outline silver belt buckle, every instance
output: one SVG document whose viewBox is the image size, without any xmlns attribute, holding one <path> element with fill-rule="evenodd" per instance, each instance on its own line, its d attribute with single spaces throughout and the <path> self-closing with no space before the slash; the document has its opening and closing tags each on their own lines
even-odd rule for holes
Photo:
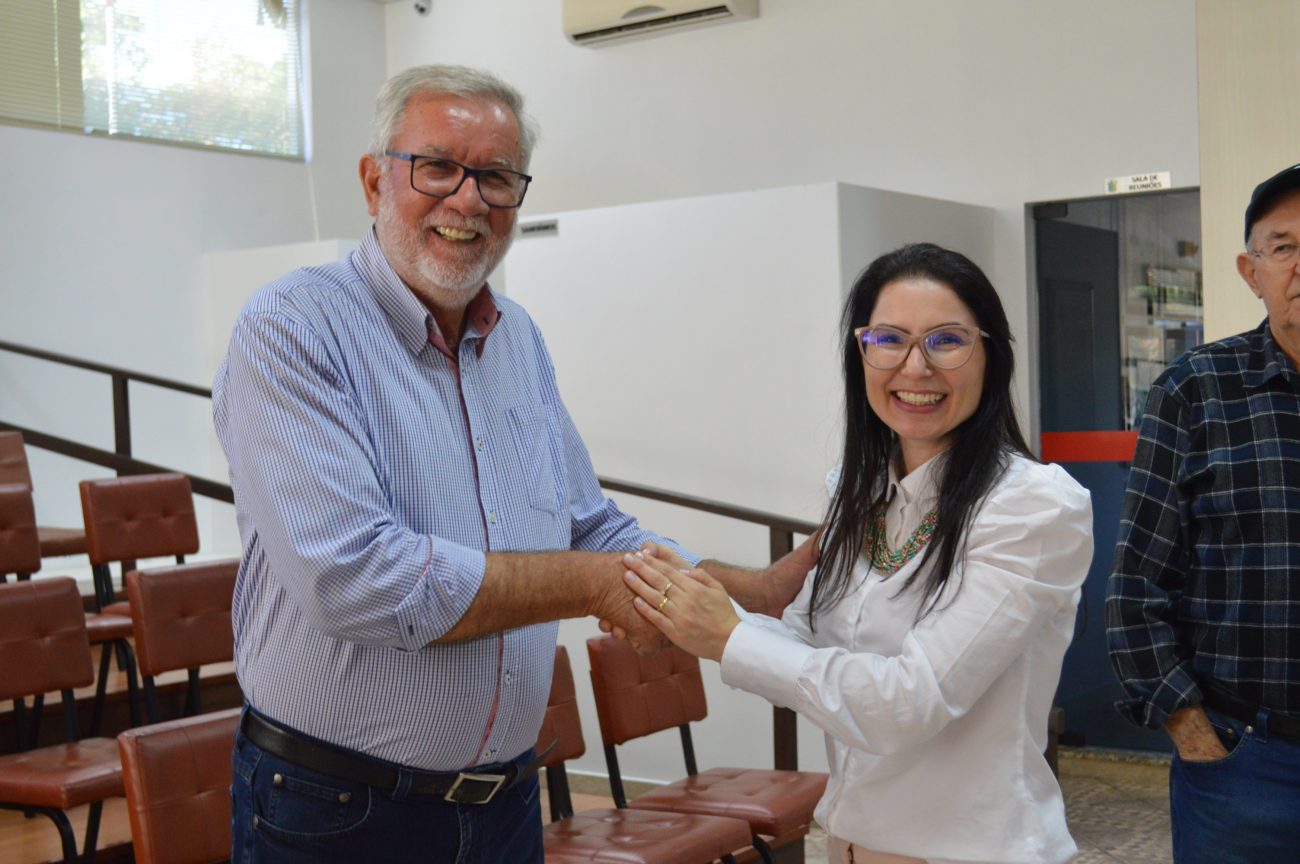
<svg viewBox="0 0 1300 864">
<path fill-rule="evenodd" d="M 483 804 L 490 802 L 495 795 L 501 788 L 507 779 L 505 775 L 493 775 L 473 774 L 461 772 L 443 799 L 450 803 L 460 803 Z M 474 800 L 465 800 L 457 795 L 462 785 L 466 780 L 471 781 L 493 783 L 492 789 L 485 796 Z"/>
</svg>

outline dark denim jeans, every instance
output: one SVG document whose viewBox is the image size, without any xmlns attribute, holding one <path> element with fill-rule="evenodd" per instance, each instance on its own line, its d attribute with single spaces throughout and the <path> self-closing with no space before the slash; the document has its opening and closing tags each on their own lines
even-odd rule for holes
<svg viewBox="0 0 1300 864">
<path fill-rule="evenodd" d="M 1257 721 L 1250 726 L 1207 708 L 1206 712 L 1229 753 L 1226 757 L 1208 762 L 1185 762 L 1175 754 L 1170 773 L 1171 821 L 1175 864 L 1296 864 L 1300 859 L 1300 742 L 1269 735 L 1267 712 L 1261 711 Z"/>
<path fill-rule="evenodd" d="M 488 805 L 459 805 L 430 797 L 398 794 L 318 774 L 263 751 L 239 733 L 233 753 L 232 864 L 298 864 L 302 862 L 425 862 L 440 864 L 540 864 L 543 860 L 540 805 L 537 776 L 499 793 Z M 515 761 L 526 766 L 533 755 L 531 750 Z"/>
</svg>

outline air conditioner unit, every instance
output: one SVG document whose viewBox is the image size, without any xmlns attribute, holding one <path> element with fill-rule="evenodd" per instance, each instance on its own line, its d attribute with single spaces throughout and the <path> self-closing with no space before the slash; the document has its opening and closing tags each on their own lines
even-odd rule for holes
<svg viewBox="0 0 1300 864">
<path fill-rule="evenodd" d="M 652 4 L 642 3 L 637 0 L 563 0 L 563 28 L 568 39 L 578 45 L 597 45 L 605 42 L 653 35 L 669 29 L 757 17 L 759 0 L 661 0 Z"/>
</svg>

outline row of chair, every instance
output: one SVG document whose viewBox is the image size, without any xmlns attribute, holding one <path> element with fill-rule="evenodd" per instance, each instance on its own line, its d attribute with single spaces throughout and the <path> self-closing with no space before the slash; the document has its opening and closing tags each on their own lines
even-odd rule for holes
<svg viewBox="0 0 1300 864">
<path fill-rule="evenodd" d="M 65 862 L 76 861 L 75 841 L 64 810 L 86 804 L 91 804 L 83 850 L 87 860 L 93 860 L 102 801 L 124 794 L 117 746 L 111 738 L 80 738 L 73 689 L 91 683 L 93 670 L 82 602 L 74 579 L 62 576 L 0 586 L 0 668 L 7 670 L 0 688 L 0 700 L 33 697 L 33 719 L 18 731 L 18 752 L 0 757 L 0 807 L 41 813 L 52 819 L 61 836 Z M 198 666 L 230 660 L 233 652 L 229 609 L 238 565 L 233 562 L 128 573 L 127 589 L 131 600 L 141 669 L 149 693 L 155 676 L 174 669 L 189 669 L 191 684 L 196 683 Z M 36 746 L 44 694 L 60 691 L 67 744 Z M 229 785 L 229 746 L 234 731 L 226 738 L 226 789 Z M 187 713 L 201 710 L 195 699 L 187 702 Z M 170 770 L 191 770 L 193 764 L 173 764 Z"/>
<path fill-rule="evenodd" d="M 565 647 L 557 648 L 551 692 L 537 747 L 541 752 L 555 744 L 545 760 L 551 821 L 544 831 L 547 862 L 586 862 L 612 860 L 653 864 L 700 864 L 747 854 L 771 863 L 773 848 L 801 840 L 807 834 L 814 807 L 824 791 L 827 777 L 822 773 L 719 767 L 699 772 L 689 723 L 705 719 L 707 708 L 698 659 L 674 647 L 649 658 L 639 656 L 627 643 L 607 636 L 587 640 L 592 682 L 615 809 L 574 813 L 564 762 L 585 752 L 571 668 Z M 616 753 L 617 745 L 675 727 L 681 736 L 687 777 L 630 800 L 626 797 Z M 619 850 L 617 859 L 602 857 L 610 848 Z"/>
<path fill-rule="evenodd" d="M 84 523 L 76 548 L 46 542 L 47 536 L 68 537 L 74 529 L 49 529 L 36 525 L 31 499 L 31 482 L 20 433 L 0 431 L 0 536 L 5 540 L 0 551 L 0 583 L 12 572 L 21 581 L 40 569 L 42 558 L 77 551 L 86 553 L 92 566 L 94 589 L 93 613 L 86 617 L 90 644 L 103 646 L 90 732 L 98 733 L 106 695 L 111 657 L 116 656 L 119 668 L 126 674 L 128 709 L 132 726 L 141 723 L 139 688 L 132 645 L 132 620 L 129 600 L 119 600 L 110 566 L 117 564 L 124 589 L 130 572 L 138 559 L 169 558 L 183 566 L 186 556 L 199 551 L 199 537 L 189 479 L 182 474 L 170 473 L 82 481 L 79 487 Z M 158 720 L 151 682 L 145 681 L 145 701 L 150 721 Z M 197 683 L 191 687 L 189 699 L 196 699 Z"/>
<path fill-rule="evenodd" d="M 185 668 L 189 674 L 185 713 L 199 713 L 199 667 L 233 658 L 230 612 L 238 561 L 180 565 L 139 571 L 124 562 L 126 601 L 116 601 L 108 562 L 172 554 L 171 549 L 197 547 L 197 531 L 188 479 L 176 474 L 84 481 L 81 491 L 87 526 L 87 548 L 96 569 L 94 606 L 115 612 L 86 612 L 75 581 L 65 577 L 30 578 L 41 566 L 30 488 L 20 484 L 0 485 L 0 574 L 16 573 L 20 582 L 0 585 L 0 668 L 7 670 L 0 688 L 0 701 L 13 700 L 17 753 L 0 757 L 0 807 L 47 815 L 58 828 L 66 862 L 76 861 L 76 844 L 64 810 L 90 804 L 84 847 L 85 860 L 93 860 L 103 800 L 122 795 L 123 785 L 116 741 L 97 737 L 104 706 L 110 659 L 113 650 L 126 673 L 132 725 L 138 723 L 136 667 L 144 679 L 145 708 L 151 722 L 160 719 L 154 678 L 165 672 Z M 60 691 L 67 744 L 37 747 L 46 693 Z M 81 739 L 73 688 L 96 683 L 89 738 Z M 94 676 L 90 653 L 92 644 L 104 645 L 98 676 Z M 33 698 L 29 718 L 26 698 Z"/>
<path fill-rule="evenodd" d="M 706 864 L 754 847 L 761 858 L 770 861 L 769 840 L 777 845 L 803 837 L 825 783 L 825 774 L 720 768 L 697 772 L 688 726 L 707 712 L 697 660 L 675 649 L 648 660 L 639 657 L 624 643 L 606 637 L 588 641 L 592 675 L 616 808 L 575 813 L 563 763 L 585 752 L 571 667 L 564 647 L 557 649 L 550 699 L 537 747 L 544 752 L 551 821 L 543 831 L 548 862 L 624 861 L 645 864 Z M 61 690 L 69 744 L 32 749 L 0 759 L 0 806 L 45 814 L 59 827 L 66 862 L 76 861 L 76 843 L 64 810 L 90 804 L 84 850 L 93 857 L 103 800 L 126 794 L 137 862 L 198 863 L 223 860 L 229 852 L 230 749 L 238 714 L 237 709 L 126 730 L 118 739 L 78 738 L 71 688 L 87 685 L 93 676 L 79 595 L 71 578 L 49 578 L 0 588 L 0 668 L 24 670 L 0 684 L 0 700 Z M 689 777 L 628 802 L 623 793 L 614 748 L 630 739 L 675 727 L 681 730 Z M 151 596 L 189 581 L 189 573 L 130 573 L 127 585 L 136 608 L 148 608 Z M 182 654 L 197 640 L 175 634 L 207 632 L 222 616 L 207 609 L 174 615 L 166 643 L 180 644 Z M 204 595 L 225 606 L 223 628 L 229 630 L 230 581 L 174 592 L 203 607 Z M 142 668 L 155 658 L 150 625 L 137 629 Z M 191 654 L 171 662 L 208 661 L 208 656 Z"/>
</svg>

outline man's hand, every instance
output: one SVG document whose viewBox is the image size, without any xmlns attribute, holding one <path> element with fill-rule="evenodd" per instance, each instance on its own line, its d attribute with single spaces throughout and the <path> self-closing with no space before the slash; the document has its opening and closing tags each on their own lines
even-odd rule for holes
<svg viewBox="0 0 1300 864">
<path fill-rule="evenodd" d="M 620 553 L 614 560 L 610 570 L 608 584 L 592 612 L 600 621 L 600 629 L 605 632 L 612 632 L 617 638 L 626 639 L 642 656 L 649 656 L 657 653 L 668 644 L 668 640 L 661 632 L 634 609 L 633 603 L 635 596 L 623 579 L 627 569 Z"/>
<path fill-rule="evenodd" d="M 1228 754 L 1201 705 L 1196 705 L 1181 709 L 1168 717 L 1165 724 L 1165 729 L 1174 743 L 1182 760 L 1188 762 L 1205 762 L 1225 758 Z"/>
</svg>

